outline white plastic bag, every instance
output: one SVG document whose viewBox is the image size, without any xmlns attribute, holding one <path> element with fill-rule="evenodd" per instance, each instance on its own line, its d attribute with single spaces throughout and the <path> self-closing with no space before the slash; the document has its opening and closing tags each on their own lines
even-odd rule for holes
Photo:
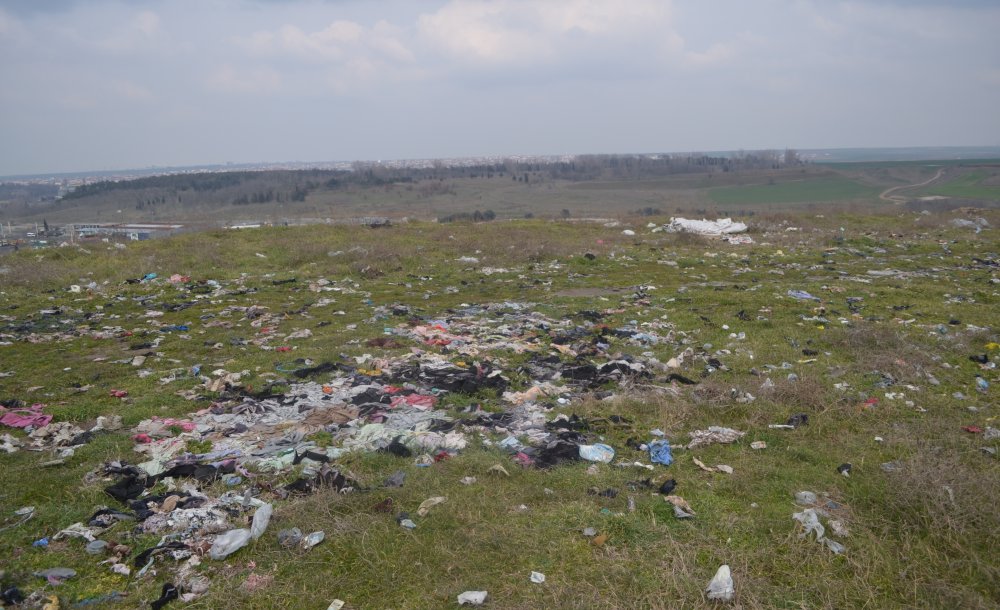
<svg viewBox="0 0 1000 610">
<path fill-rule="evenodd" d="M 256 510 L 252 522 L 250 530 L 251 532 L 251 537 L 255 540 L 259 539 L 265 531 L 269 523 L 273 510 L 273 506 L 270 504 L 265 504 Z"/>
<path fill-rule="evenodd" d="M 218 536 L 212 546 L 209 552 L 211 559 L 216 560 L 221 560 L 247 545 L 251 539 L 251 530 L 243 528 L 228 531 Z"/>
<path fill-rule="evenodd" d="M 487 591 L 466 591 L 458 596 L 457 600 L 459 605 L 465 605 L 467 604 L 475 606 L 482 605 L 487 597 Z"/>
<path fill-rule="evenodd" d="M 724 564 L 719 568 L 706 589 L 706 594 L 709 599 L 725 601 L 731 601 L 735 594 L 734 582 L 731 575 L 731 571 L 728 565 Z"/>
</svg>

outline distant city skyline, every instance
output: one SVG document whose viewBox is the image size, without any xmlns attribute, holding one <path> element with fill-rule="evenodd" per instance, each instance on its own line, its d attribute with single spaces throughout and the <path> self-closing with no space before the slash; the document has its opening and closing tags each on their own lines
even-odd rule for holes
<svg viewBox="0 0 1000 610">
<path fill-rule="evenodd" d="M 408 159 L 600 153 L 933 146 L 1000 146 L 1000 5 L 994 1 L 866 0 L 843 1 L 783 0 L 697 2 L 676 0 L 450 0 L 363 2 L 354 0 L 53 0 L 0 0 L 0 175 L 30 174 L 292 161 Z"/>
</svg>

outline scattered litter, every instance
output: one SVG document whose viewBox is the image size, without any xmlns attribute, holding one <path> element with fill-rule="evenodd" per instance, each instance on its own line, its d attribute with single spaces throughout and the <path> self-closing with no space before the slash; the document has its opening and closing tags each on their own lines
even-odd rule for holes
<svg viewBox="0 0 1000 610">
<path fill-rule="evenodd" d="M 459 605 L 467 605 L 478 606 L 483 604 L 488 594 L 487 591 L 466 591 L 458 595 L 457 601 Z"/>
<path fill-rule="evenodd" d="M 800 491 L 795 494 L 795 503 L 804 506 L 810 506 L 818 503 L 818 496 L 814 492 L 808 491 Z"/>
<path fill-rule="evenodd" d="M 152 610 L 159 610 L 166 606 L 171 601 L 178 599 L 179 595 L 177 587 L 171 583 L 164 583 L 161 590 L 161 594 L 159 598 L 151 603 Z"/>
<path fill-rule="evenodd" d="M 615 450 L 608 445 L 599 443 L 592 445 L 579 445 L 579 456 L 585 460 L 594 462 L 609 463 L 615 458 Z"/>
<path fill-rule="evenodd" d="M 209 552 L 210 557 L 214 560 L 222 560 L 247 545 L 251 539 L 251 531 L 248 529 L 233 529 L 217 537 L 214 542 Z"/>
<path fill-rule="evenodd" d="M 670 444 L 666 439 L 652 441 L 648 446 L 649 447 L 650 461 L 654 463 L 665 465 L 670 465 L 673 461 Z"/>
<path fill-rule="evenodd" d="M 673 495 L 668 495 L 663 499 L 673 505 L 675 516 L 679 518 L 690 518 L 696 515 L 695 511 L 691 507 L 686 500 L 679 496 Z"/>
<path fill-rule="evenodd" d="M 729 428 L 715 426 L 711 426 L 706 430 L 697 430 L 690 433 L 691 439 L 687 446 L 688 450 L 710 445 L 715 443 L 728 444 L 735 442 L 747 433 Z"/>
<path fill-rule="evenodd" d="M 731 601 L 735 594 L 734 582 L 732 578 L 730 569 L 728 565 L 723 564 L 719 568 L 706 589 L 708 599 L 724 601 Z"/>
<path fill-rule="evenodd" d="M 33 573 L 37 576 L 46 579 L 49 584 L 56 585 L 62 584 L 66 580 L 70 579 L 76 576 L 77 574 L 75 570 L 68 568 L 56 567 Z"/>
<path fill-rule="evenodd" d="M 792 514 L 793 519 L 799 522 L 803 528 L 803 532 L 799 534 L 799 538 L 803 539 L 807 537 L 811 534 L 815 534 L 815 541 L 824 545 L 832 552 L 836 554 L 843 554 L 846 550 L 845 546 L 829 538 L 825 537 L 825 529 L 820 520 L 820 516 L 816 509 L 808 508 L 800 512 Z"/>
<path fill-rule="evenodd" d="M 322 542 L 325 538 L 325 532 L 321 530 L 319 531 L 313 532 L 302 538 L 301 545 L 304 550 L 309 550 Z"/>
<path fill-rule="evenodd" d="M 805 291 L 801 290 L 788 290 L 787 295 L 793 298 L 801 300 L 811 300 L 820 301 L 819 298 Z"/>
<path fill-rule="evenodd" d="M 698 458 L 692 457 L 694 464 L 704 471 L 714 473 L 719 472 L 727 474 L 733 474 L 734 470 L 731 466 L 725 465 L 717 465 L 713 467 L 708 466 Z"/>
<path fill-rule="evenodd" d="M 716 220 L 692 220 L 678 217 L 676 218 L 672 217 L 669 223 L 660 228 L 660 230 L 673 233 L 680 232 L 686 232 L 700 235 L 715 236 L 744 232 L 749 229 L 745 223 L 734 221 L 730 218 L 723 218 Z"/>
<path fill-rule="evenodd" d="M 418 516 L 424 517 L 428 514 L 431 508 L 439 504 L 446 502 L 448 498 L 441 496 L 429 498 L 421 503 L 417 512 Z"/>
<path fill-rule="evenodd" d="M 291 528 L 289 529 L 284 529 L 279 531 L 277 535 L 279 544 L 284 547 L 293 547 L 299 545 L 303 538 L 303 534 L 299 528 Z"/>
</svg>

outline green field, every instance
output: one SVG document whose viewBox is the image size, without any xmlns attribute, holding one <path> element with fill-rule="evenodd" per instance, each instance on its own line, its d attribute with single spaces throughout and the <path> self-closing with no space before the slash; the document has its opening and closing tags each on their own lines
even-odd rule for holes
<svg viewBox="0 0 1000 610">
<path fill-rule="evenodd" d="M 978 170 L 961 175 L 954 179 L 943 183 L 934 185 L 924 191 L 923 194 L 945 196 L 970 199 L 1000 200 L 1000 186 L 983 185 L 984 181 L 992 177 L 991 173 L 986 170 Z"/>
<path fill-rule="evenodd" d="M 709 195 L 713 202 L 724 205 L 778 204 L 823 202 L 869 198 L 877 196 L 879 189 L 861 184 L 843 177 L 833 176 L 820 178 L 732 187 L 722 187 L 709 190 Z"/>
<path fill-rule="evenodd" d="M 14 444 L 0 455 L 0 591 L 15 585 L 36 599 L 59 598 L 60 607 L 146 608 L 169 582 L 197 599 L 166 608 L 325 608 L 338 598 L 346 608 L 452 609 L 463 590 L 489 591 L 485 608 L 746 608 L 996 608 L 1000 602 L 1000 466 L 995 414 L 1000 375 L 981 360 L 998 360 L 996 231 L 952 227 L 953 214 L 919 214 L 886 205 L 881 215 L 774 213 L 751 219 L 754 243 L 742 245 L 645 228 L 666 217 L 624 217 L 620 226 L 536 219 L 482 223 L 409 222 L 378 229 L 321 225 L 191 233 L 161 240 L 18 251 L 0 261 L 0 401 L 40 404 L 56 425 L 90 429 L 98 416 L 121 416 L 123 427 L 31 446 L 25 431 L 0 426 L 0 443 Z M 330 463 L 357 483 L 347 494 L 326 487 L 289 495 L 282 488 L 306 475 L 307 463 L 270 467 L 248 463 L 240 478 L 178 476 L 147 483 L 153 516 L 112 498 L 104 489 L 121 477 L 105 471 L 108 461 L 145 462 L 138 425 L 154 416 L 200 421 L 248 407 L 278 408 L 258 393 L 297 401 L 299 383 L 323 384 L 351 380 L 383 387 L 415 384 L 470 442 L 439 460 L 361 449 L 332 456 Z M 553 467 L 524 466 L 502 444 L 512 434 L 537 454 L 546 444 L 504 423 L 484 426 L 472 404 L 489 413 L 519 413 L 513 398 L 490 386 L 434 390 L 407 371 L 432 363 L 502 370 L 514 394 L 554 383 L 560 394 L 540 396 L 535 434 L 562 415 L 581 417 L 580 435 L 615 448 L 614 465 L 571 459 Z M 340 447 L 369 421 L 367 414 L 352 424 L 261 424 L 246 432 L 215 424 L 188 430 L 176 421 L 155 433 L 161 448 L 176 443 L 191 460 L 214 461 L 205 452 L 286 438 L 304 448 Z M 240 504 L 223 511 L 224 528 L 190 527 L 161 520 L 181 494 L 203 494 L 208 508 L 250 488 L 275 510 L 264 536 L 221 562 L 205 554 L 221 529 L 246 527 L 255 509 Z M 592 385 L 559 373 L 624 357 L 645 365 L 648 375 Z M 800 534 L 795 493 L 813 491 L 829 535 L 845 547 L 842 555 Z M 85 539 L 55 535 L 109 505 L 125 518 L 94 534 L 114 551 L 88 555 Z M 736 596 L 728 605 L 705 599 L 704 588 L 722 563 L 731 567 Z M 747 433 L 735 442 L 684 449 L 693 432 L 720 425 Z M 659 428 L 674 448 L 674 463 L 654 465 L 637 443 L 653 439 Z M 326 540 L 309 550 L 280 543 L 279 531 L 325 532 Z M 459 338 L 448 346 L 425 341 L 414 330 L 433 321 Z M 669 478 L 696 515 L 680 519 L 660 486 Z M 49 584 L 38 572 L 59 567 L 77 571 L 65 584 Z M 287 372 L 308 362 L 338 365 L 303 379 Z M 141 555 L 166 539 L 181 544 L 180 557 L 169 554 Z M 809 422 L 794 429 L 769 428 L 802 413 Z M 437 496 L 448 499 L 425 514 L 418 507 Z M 992 227 L 1000 224 L 1000 210 L 983 210 Z M 822 302 L 790 297 L 795 290 L 807 290 Z M 385 483 L 398 471 L 407 475 L 400 488 Z M 417 525 L 409 530 L 396 521 L 405 511 Z M 310 413 L 341 405 L 317 400 Z M 127 597 L 117 604 L 103 603 L 113 591 Z M 544 584 L 528 580 L 534 570 L 546 575 Z M 28 521 L 14 513 L 35 506 Z M 977 374 L 990 383 L 977 391 Z"/>
</svg>

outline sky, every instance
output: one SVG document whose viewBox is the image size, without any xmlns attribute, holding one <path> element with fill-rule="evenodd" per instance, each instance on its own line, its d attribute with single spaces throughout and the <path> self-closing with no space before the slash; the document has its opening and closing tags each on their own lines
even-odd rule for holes
<svg viewBox="0 0 1000 610">
<path fill-rule="evenodd" d="M 757 149 L 999 145 L 1000 133 L 1000 3 L 996 0 L 753 0 L 0 0 L 0 175 L 223 163 L 441 158 L 486 155 L 675 152 Z"/>
</svg>

